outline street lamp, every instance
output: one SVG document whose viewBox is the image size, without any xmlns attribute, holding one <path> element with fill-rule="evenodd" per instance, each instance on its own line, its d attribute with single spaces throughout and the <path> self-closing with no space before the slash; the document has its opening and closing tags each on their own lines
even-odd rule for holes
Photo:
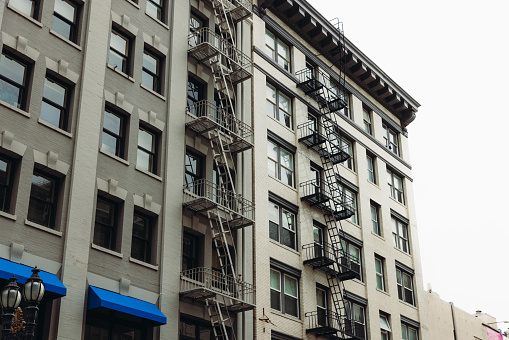
<svg viewBox="0 0 509 340">
<path fill-rule="evenodd" d="M 40 270 L 35 267 L 32 271 L 31 277 L 27 279 L 23 288 L 23 294 L 21 293 L 15 276 L 9 279 L 9 283 L 4 288 L 1 293 L 0 300 L 2 308 L 2 319 L 1 340 L 11 340 L 20 339 L 29 340 L 34 338 L 39 306 L 39 304 L 43 297 L 45 290 L 43 282 L 38 273 Z M 27 306 L 22 310 L 19 306 L 22 300 L 22 294 Z"/>
</svg>

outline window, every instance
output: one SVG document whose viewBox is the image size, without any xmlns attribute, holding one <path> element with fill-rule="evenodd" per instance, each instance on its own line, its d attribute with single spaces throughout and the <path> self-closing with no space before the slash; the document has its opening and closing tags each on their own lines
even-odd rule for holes
<svg viewBox="0 0 509 340">
<path fill-rule="evenodd" d="M 69 130 L 69 126 L 68 122 L 69 118 L 70 94 L 70 91 L 68 87 L 60 83 L 55 79 L 50 77 L 46 77 L 44 87 L 40 118 L 50 124 L 63 130 Z"/>
<path fill-rule="evenodd" d="M 75 43 L 78 43 L 79 12 L 80 9 L 77 3 L 71 0 L 55 0 L 54 13 L 53 18 L 52 29 L 57 33 L 67 39 Z"/>
<path fill-rule="evenodd" d="M 383 124 L 384 134 L 383 139 L 384 137 L 385 145 L 390 151 L 396 155 L 400 156 L 399 143 L 399 137 L 397 132 L 390 128 L 387 124 Z"/>
<path fill-rule="evenodd" d="M 405 204 L 403 185 L 403 178 L 396 174 L 392 171 L 388 169 L 387 168 L 388 183 L 390 192 L 390 196 L 399 202 L 403 204 Z"/>
<path fill-rule="evenodd" d="M 142 84 L 147 88 L 157 93 L 162 94 L 162 81 L 161 77 L 162 73 L 162 61 L 160 57 L 153 53 L 145 49 L 143 53 L 142 81 Z"/>
<path fill-rule="evenodd" d="M 291 212 L 283 207 L 273 202 L 269 201 L 269 234 L 270 238 L 297 251 L 296 228 L 296 223 L 295 214 Z"/>
<path fill-rule="evenodd" d="M 377 235 L 381 236 L 381 231 L 379 217 L 379 206 L 372 203 L 371 201 L 370 207 L 372 226 L 372 231 Z"/>
<path fill-rule="evenodd" d="M 373 183 L 375 184 L 377 183 L 376 179 L 375 164 L 375 160 L 373 156 L 367 155 L 366 156 L 367 165 L 368 175 L 368 180 Z"/>
<path fill-rule="evenodd" d="M 356 192 L 355 192 L 348 188 L 344 185 L 340 183 L 338 183 L 339 187 L 339 196 L 345 207 L 350 209 L 355 213 L 350 217 L 347 219 L 354 224 L 358 224 L 358 216 L 356 200 L 357 195 Z"/>
<path fill-rule="evenodd" d="M 205 21 L 198 16 L 192 12 L 191 11 L 190 17 L 189 30 L 190 28 L 189 34 L 190 38 L 189 42 L 191 46 L 195 46 L 199 43 L 201 42 L 199 36 L 197 32 L 201 29 L 205 27 Z"/>
<path fill-rule="evenodd" d="M 99 196 L 97 197 L 93 243 L 104 248 L 112 250 L 116 250 L 117 230 L 120 208 L 119 204 Z"/>
<path fill-rule="evenodd" d="M 267 141 L 268 149 L 268 169 L 269 175 L 280 180 L 284 183 L 290 186 L 294 187 L 294 154 L 276 144 L 270 140 Z"/>
<path fill-rule="evenodd" d="M 413 275 L 399 268 L 396 268 L 397 279 L 398 295 L 399 299 L 403 301 L 412 305 L 415 305 L 414 297 L 413 284 Z"/>
<path fill-rule="evenodd" d="M 364 129 L 367 134 L 372 135 L 372 119 L 371 112 L 368 108 L 364 107 L 363 108 L 363 117 Z"/>
<path fill-rule="evenodd" d="M 341 163 L 344 166 L 348 168 L 353 171 L 355 171 L 354 159 L 353 144 L 353 143 L 344 137 L 340 136 L 339 139 L 339 148 L 343 150 L 351 156 L 345 161 Z"/>
<path fill-rule="evenodd" d="M 199 186 L 195 182 L 202 178 L 201 169 L 201 158 L 189 152 L 186 152 L 185 161 L 185 181 L 186 189 L 196 194 L 199 194 Z"/>
<path fill-rule="evenodd" d="M 9 213 L 10 209 L 11 197 L 13 189 L 14 171 L 14 163 L 11 159 L 4 156 L 0 154 L 0 211 Z"/>
<path fill-rule="evenodd" d="M 418 333 L 418 329 L 412 327 L 403 323 L 401 324 L 402 332 L 402 340 L 418 340 L 419 338 Z"/>
<path fill-rule="evenodd" d="M 121 158 L 125 158 L 128 152 L 125 152 L 125 148 L 126 142 L 125 137 L 127 134 L 127 118 L 124 116 L 115 112 L 111 111 L 107 108 L 104 112 L 103 127 L 102 140 L 102 144 L 101 149 Z"/>
<path fill-rule="evenodd" d="M 148 263 L 152 263 L 152 258 L 151 253 L 152 247 L 153 227 L 154 223 L 152 218 L 136 211 L 134 212 L 133 223 L 132 239 L 131 250 L 131 257 L 144 262 Z"/>
<path fill-rule="evenodd" d="M 32 180 L 29 204 L 27 220 L 43 226 L 54 229 L 55 227 L 55 222 L 58 197 L 57 198 L 58 187 L 58 183 L 57 179 L 44 173 L 37 169 L 34 169 Z"/>
<path fill-rule="evenodd" d="M 191 106 L 204 99 L 205 95 L 205 87 L 204 85 L 193 78 L 189 77 L 188 80 L 187 101 L 187 106 Z M 198 116 L 197 112 L 193 112 L 194 114 Z"/>
<path fill-rule="evenodd" d="M 113 67 L 117 70 L 122 72 L 128 75 L 132 75 L 131 66 L 132 52 L 131 43 L 131 39 L 127 36 L 114 28 L 112 28 L 110 39 L 110 46 L 108 64 Z"/>
<path fill-rule="evenodd" d="M 146 13 L 159 20 L 159 21 L 164 22 L 165 12 L 165 1 L 167 0 L 147 0 Z"/>
<path fill-rule="evenodd" d="M 271 85 L 267 84 L 266 87 L 266 107 L 267 115 L 277 120 L 282 124 L 291 129 L 292 127 L 292 110 L 291 99 L 287 96 L 282 93 Z"/>
<path fill-rule="evenodd" d="M 137 155 L 137 167 L 145 171 L 155 174 L 157 174 L 157 169 L 158 161 L 157 157 L 158 151 L 158 134 L 155 133 L 141 126 L 139 128 L 138 144 Z"/>
<path fill-rule="evenodd" d="M 390 336 L 391 330 L 390 325 L 388 319 L 388 317 L 384 315 L 380 315 L 379 317 L 380 319 L 381 339 L 382 340 L 390 340 Z"/>
<path fill-rule="evenodd" d="M 271 308 L 279 311 L 285 314 L 291 315 L 295 317 L 299 317 L 299 291 L 298 279 L 287 274 L 271 268 L 270 275 L 271 299 Z"/>
<path fill-rule="evenodd" d="M 183 245 L 182 268 L 183 271 L 191 269 L 198 267 L 198 251 L 197 242 L 198 242 L 197 238 L 189 234 L 184 233 L 183 240 Z"/>
<path fill-rule="evenodd" d="M 399 249 L 406 253 L 410 253 L 409 244 L 408 226 L 404 223 L 392 216 L 391 220 L 393 237 L 394 241 L 394 246 Z"/>
<path fill-rule="evenodd" d="M 4 50 L 0 58 L 0 100 L 1 100 L 13 106 L 23 110 L 27 110 L 28 87 L 30 67 L 27 63 L 19 60 L 8 52 Z"/>
<path fill-rule="evenodd" d="M 365 339 L 365 307 L 358 304 L 347 300 L 345 303 L 346 316 L 345 327 L 345 333 L 353 335 L 361 339 Z"/>
<path fill-rule="evenodd" d="M 341 249 L 340 253 L 343 259 L 346 253 L 350 260 L 350 268 L 357 273 L 359 273 L 359 277 L 355 277 L 361 281 L 363 281 L 362 274 L 361 250 L 361 248 L 344 239 L 341 239 Z"/>
<path fill-rule="evenodd" d="M 100 311 L 96 309 L 97 310 L 88 310 L 86 315 L 85 340 L 111 339 L 126 340 L 136 340 L 153 339 L 153 333 L 152 328 L 133 318 L 124 319 L 118 314 L 111 313 L 111 310 Z"/>
<path fill-rule="evenodd" d="M 384 291 L 385 291 L 385 286 L 384 265 L 384 259 L 379 257 L 375 256 L 375 265 L 376 275 L 377 289 Z"/>
<path fill-rule="evenodd" d="M 328 310 L 327 303 L 327 291 L 323 289 L 321 289 L 317 287 L 316 290 L 317 312 L 317 325 L 320 326 L 325 326 L 328 324 L 327 311 Z"/>
<path fill-rule="evenodd" d="M 290 48 L 278 38 L 273 34 L 266 29 L 265 36 L 265 52 L 279 65 L 284 69 L 289 72 L 291 72 L 290 52 Z"/>
<path fill-rule="evenodd" d="M 38 20 L 39 12 L 39 6 L 40 0 L 9 0 L 9 5 L 15 8 L 27 16 L 31 17 L 37 20 Z"/>
<path fill-rule="evenodd" d="M 325 253 L 325 232 L 323 227 L 317 226 L 315 223 L 313 226 L 313 232 L 314 250 L 314 254 L 315 258 L 318 258 L 326 256 L 330 256 L 331 255 Z"/>
<path fill-rule="evenodd" d="M 346 105 L 338 111 L 338 114 L 340 114 L 346 117 L 351 119 L 350 110 L 350 95 L 337 81 L 337 80 L 331 78 L 330 81 L 330 87 L 329 89 L 333 94 L 336 97 L 344 99 Z"/>
</svg>

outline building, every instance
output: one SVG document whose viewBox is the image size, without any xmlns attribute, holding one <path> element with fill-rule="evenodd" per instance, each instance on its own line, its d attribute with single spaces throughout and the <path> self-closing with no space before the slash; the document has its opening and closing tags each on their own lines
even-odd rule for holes
<svg viewBox="0 0 509 340">
<path fill-rule="evenodd" d="M 406 126 L 412 122 L 420 105 L 345 37 L 339 24 L 329 22 L 304 0 L 234 0 L 9 0 L 1 2 L 0 115 L 0 269 L 2 286 L 13 273 L 23 283 L 31 266 L 39 266 L 48 289 L 41 305 L 38 339 L 311 339 L 323 337 L 358 339 L 428 339 L 422 281 Z"/>
</svg>

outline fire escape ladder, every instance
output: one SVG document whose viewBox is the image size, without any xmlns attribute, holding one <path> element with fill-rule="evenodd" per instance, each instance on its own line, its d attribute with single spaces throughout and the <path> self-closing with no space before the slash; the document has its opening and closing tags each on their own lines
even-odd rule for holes
<svg viewBox="0 0 509 340">
<path fill-rule="evenodd" d="M 213 159 L 219 178 L 219 183 L 218 184 L 221 189 L 220 194 L 215 199 L 222 200 L 223 205 L 230 206 L 235 203 L 236 189 L 235 191 L 234 179 L 235 171 L 232 153 L 228 147 L 232 137 L 230 137 L 220 131 L 220 129 L 216 129 L 208 132 L 208 136 L 211 144 L 213 155 Z M 230 170 L 230 164 L 233 168 Z"/>
<path fill-rule="evenodd" d="M 214 8 L 215 20 L 216 26 L 219 28 L 220 34 L 224 39 L 231 42 L 235 47 L 235 27 L 229 22 L 227 14 L 227 10 L 225 6 L 224 0 L 212 0 L 213 10 Z"/>
<path fill-rule="evenodd" d="M 226 327 L 229 326 L 232 331 L 232 339 L 235 339 L 235 335 L 233 331 L 233 326 L 231 318 L 227 308 L 222 308 L 220 303 L 217 298 L 212 298 L 210 299 L 206 299 L 205 303 L 206 303 L 208 313 L 211 323 L 214 335 L 217 340 L 229 340 L 227 329 Z"/>
<path fill-rule="evenodd" d="M 237 277 L 235 271 L 232 254 L 236 255 L 236 250 L 233 241 L 233 236 L 227 220 L 229 214 L 219 209 L 215 209 L 215 211 L 208 211 L 209 222 L 211 227 L 212 237 L 216 250 L 221 268 L 221 271 L 224 277 L 231 276 L 235 282 Z M 230 241 L 232 249 L 230 251 L 229 241 Z"/>
</svg>

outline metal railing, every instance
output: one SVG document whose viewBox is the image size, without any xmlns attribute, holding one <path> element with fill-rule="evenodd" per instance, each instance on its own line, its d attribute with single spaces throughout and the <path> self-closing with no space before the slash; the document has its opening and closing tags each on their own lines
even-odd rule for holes
<svg viewBox="0 0 509 340">
<path fill-rule="evenodd" d="M 315 121 L 308 121 L 297 126 L 299 139 L 305 138 L 317 135 L 318 136 L 322 137 L 324 142 L 325 140 L 325 136 L 319 131 L 323 131 L 323 129 L 322 124 L 319 123 Z"/>
<path fill-rule="evenodd" d="M 314 330 L 328 328 L 333 331 L 337 331 L 341 329 L 340 315 L 335 312 L 330 310 L 324 310 L 326 309 L 321 310 L 319 310 L 305 313 L 305 322 L 307 330 Z"/>
<path fill-rule="evenodd" d="M 220 205 L 223 208 L 231 212 L 242 216 L 250 220 L 254 220 L 255 207 L 253 203 L 245 199 L 240 194 L 236 194 L 232 191 L 223 189 L 221 186 L 205 179 L 200 179 L 184 185 L 184 198 L 183 203 L 185 204 L 190 203 L 198 198 L 205 198 Z"/>
<path fill-rule="evenodd" d="M 344 333 L 347 335 L 352 336 L 356 339 L 362 340 L 366 339 L 366 336 L 365 325 L 357 322 L 353 320 L 347 318 L 343 318 L 344 326 Z"/>
<path fill-rule="evenodd" d="M 204 288 L 223 295 L 240 301 L 249 304 L 255 305 L 256 295 L 256 290 L 254 285 L 243 281 L 230 275 L 225 275 L 210 268 L 199 267 L 187 270 L 181 272 L 180 279 L 180 292 L 184 293 Z"/>
<path fill-rule="evenodd" d="M 339 80 L 335 80 L 328 74 L 324 72 L 317 68 L 314 69 L 306 68 L 296 72 L 295 75 L 298 79 L 298 84 L 309 83 L 311 80 L 314 83 L 309 86 L 315 87 L 317 90 L 322 87 L 324 88 L 318 93 L 314 93 L 318 101 L 326 101 L 331 102 L 340 101 L 345 102 L 345 96 L 344 92 L 339 90 L 340 85 Z M 311 93 L 311 87 L 307 86 Z"/>
<path fill-rule="evenodd" d="M 221 130 L 227 134 L 233 134 L 243 139 L 252 144 L 253 142 L 253 130 L 250 126 L 236 118 L 226 110 L 206 100 L 196 102 L 195 104 L 186 107 L 186 123 L 190 123 L 197 118 L 205 117 L 216 123 L 221 129 Z"/>
<path fill-rule="evenodd" d="M 313 179 L 311 180 L 306 181 L 300 183 L 301 193 L 301 197 L 308 197 L 314 195 L 318 195 L 323 196 L 323 199 L 331 199 L 331 196 L 327 189 L 326 191 L 327 184 L 326 182 L 322 180 Z"/>
<path fill-rule="evenodd" d="M 312 260 L 322 258 L 326 258 L 335 261 L 335 257 L 333 251 L 330 246 L 326 243 L 321 244 L 315 243 L 307 244 L 302 246 L 303 253 L 304 257 L 304 261 Z"/>
</svg>

